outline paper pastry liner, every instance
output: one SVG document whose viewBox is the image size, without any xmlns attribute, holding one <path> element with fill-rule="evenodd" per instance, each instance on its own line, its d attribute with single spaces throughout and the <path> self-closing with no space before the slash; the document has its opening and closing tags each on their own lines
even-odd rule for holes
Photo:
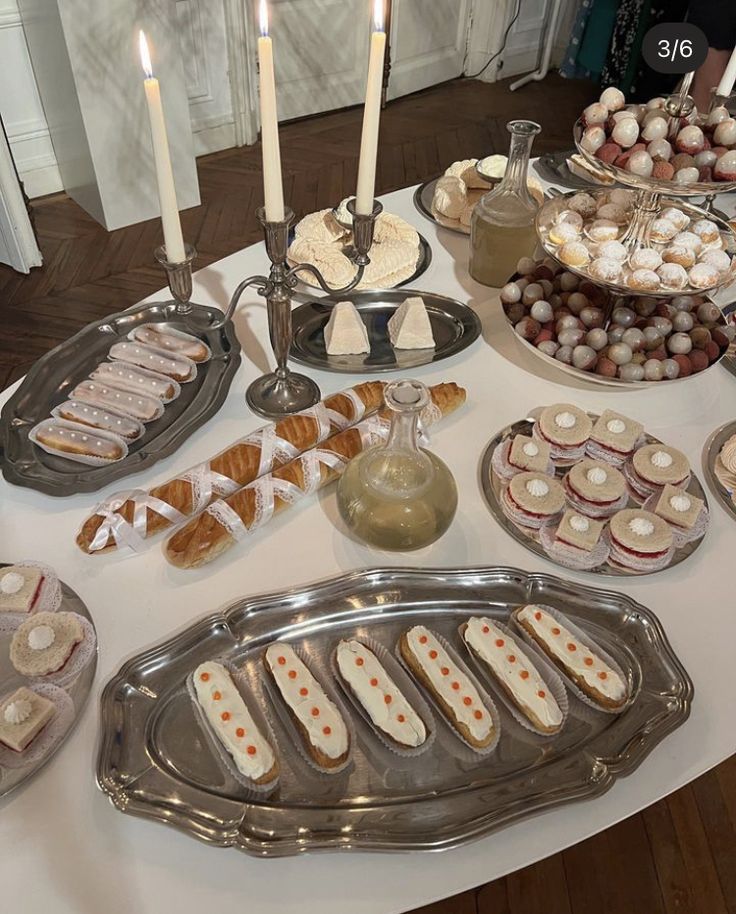
<svg viewBox="0 0 736 914">
<path fill-rule="evenodd" d="M 557 528 L 553 525 L 548 525 L 540 529 L 539 541 L 547 555 L 556 562 L 568 568 L 575 570 L 587 571 L 592 570 L 602 565 L 607 561 L 610 550 L 610 546 L 604 536 L 604 531 L 593 549 L 588 551 L 561 543 L 556 538 Z"/>
<path fill-rule="evenodd" d="M 95 630 L 91 622 L 87 618 L 75 613 L 70 613 L 78 619 L 83 631 L 83 639 L 73 649 L 63 667 L 55 672 L 40 676 L 31 676 L 27 677 L 29 681 L 35 684 L 48 683 L 67 688 L 76 680 L 86 666 L 94 656 L 97 648 L 97 640 Z M 22 621 L 29 619 L 27 614 L 13 614 L 16 618 L 20 615 L 21 619 L 14 628 L 18 628 Z"/>
<path fill-rule="evenodd" d="M 672 523 L 665 518 L 673 533 L 674 547 L 680 548 L 689 543 L 701 539 L 707 531 L 710 522 L 708 508 L 704 505 L 699 515 L 692 528 L 684 528 Z M 653 513 L 661 495 L 657 493 L 645 501 L 642 508 Z"/>
<path fill-rule="evenodd" d="M 555 668 L 568 690 L 588 707 L 610 715 L 618 715 L 630 706 L 634 698 L 630 673 L 624 671 L 620 664 L 593 639 L 589 636 L 567 616 L 549 604 L 535 604 L 550 614 L 553 618 L 570 631 L 573 636 L 611 667 L 627 684 L 627 697 L 625 702 L 620 708 L 612 709 L 602 706 L 580 689 L 572 678 L 551 660 L 518 620 L 518 614 L 525 606 L 520 606 L 513 611 L 510 618 L 515 630 L 530 647 L 534 655 L 539 655 Z"/>
<path fill-rule="evenodd" d="M 176 380 L 180 384 L 189 383 L 195 379 L 197 375 L 197 364 L 186 356 L 144 343 L 137 340 L 133 340 L 137 346 L 144 347 L 144 349 L 169 360 L 176 360 L 186 364 L 188 375 L 185 379 L 174 379 L 162 372 L 156 372 L 156 374 L 161 374 L 172 380 Z M 108 359 L 130 365 L 138 369 L 145 366 L 139 366 L 133 359 L 126 355 L 120 356 L 113 355 L 114 354 L 108 353 Z"/>
<path fill-rule="evenodd" d="M 138 373 L 154 380 L 161 381 L 173 387 L 173 394 L 168 397 L 163 397 L 149 390 L 141 390 L 131 385 L 125 385 L 113 376 L 109 377 L 105 375 L 97 379 L 107 386 L 130 393 L 137 392 L 152 399 L 159 399 L 164 405 L 168 405 L 181 395 L 181 386 L 179 382 L 169 376 L 129 363 L 122 362 L 123 365 L 130 364 L 130 370 L 134 370 Z M 121 365 L 121 360 L 112 360 L 99 364 Z M 132 339 L 129 333 L 128 338 Z"/>
<path fill-rule="evenodd" d="M 462 623 L 458 628 L 458 633 L 469 656 L 473 669 L 477 670 L 483 681 L 489 683 L 495 696 L 514 719 L 525 729 L 545 739 L 555 738 L 563 731 L 569 715 L 569 704 L 566 688 L 556 668 L 543 656 L 532 651 L 527 644 L 519 644 L 520 640 L 517 632 L 511 630 L 508 626 L 493 618 L 494 623 L 507 637 L 512 638 L 519 647 L 519 651 L 529 664 L 536 668 L 559 707 L 562 715 L 562 720 L 558 729 L 552 733 L 540 731 L 509 697 L 490 668 L 475 652 L 465 640 L 463 632 L 467 623 Z"/>
<path fill-rule="evenodd" d="M 563 485 L 568 505 L 580 514 L 593 519 L 606 521 L 615 514 L 627 507 L 629 500 L 628 488 L 615 502 L 603 505 L 597 505 L 584 499 L 573 490 L 566 476 Z"/>
<path fill-rule="evenodd" d="M 220 658 L 213 658 L 212 662 L 220 663 L 230 674 L 243 700 L 257 727 L 265 739 L 269 742 L 279 769 L 275 779 L 261 785 L 246 776 L 238 769 L 232 757 L 221 742 L 206 716 L 197 698 L 193 680 L 194 670 L 187 676 L 186 687 L 194 709 L 195 715 L 210 744 L 213 751 L 229 774 L 239 783 L 256 794 L 263 795 L 273 792 L 280 780 L 282 763 L 279 747 L 269 720 L 258 704 L 237 668 Z"/>
<path fill-rule="evenodd" d="M 634 445 L 631 451 L 626 454 L 619 454 L 592 439 L 589 440 L 586 446 L 586 454 L 590 457 L 594 459 L 602 460 L 619 469 L 628 461 L 634 452 L 646 443 L 645 435 L 641 435 Z"/>
<path fill-rule="evenodd" d="M 636 471 L 633 464 L 633 460 L 629 459 L 623 466 L 623 472 L 629 486 L 630 493 L 633 499 L 641 505 L 653 495 L 660 495 L 666 484 L 659 484 L 651 483 L 643 479 Z M 688 472 L 686 479 L 676 485 L 686 489 L 691 479 L 691 472 Z"/>
<path fill-rule="evenodd" d="M 441 706 L 430 689 L 416 679 L 412 671 L 402 656 L 398 641 L 395 650 L 395 655 L 398 661 L 422 693 L 428 697 L 430 703 L 436 710 L 436 717 L 441 720 L 454 737 L 458 741 L 468 750 L 463 756 L 467 762 L 475 762 L 479 756 L 484 757 L 490 755 L 497 747 L 501 734 L 501 721 L 497 708 L 490 695 L 470 668 L 461 659 L 457 652 L 445 638 L 434 630 L 430 629 L 450 658 L 460 671 L 465 674 L 476 689 L 485 708 L 489 714 L 493 725 L 494 735 L 488 746 L 481 748 L 476 747 L 469 743 L 460 732 L 446 716 Z"/>
<path fill-rule="evenodd" d="M 100 409 L 112 416 L 117 416 L 135 424 L 137 427 L 134 437 L 118 436 L 114 431 L 109 433 L 121 438 L 129 444 L 140 439 L 145 432 L 145 427 L 142 422 L 135 418 L 103 407 L 89 407 Z M 93 425 L 87 425 L 83 423 L 77 423 L 88 430 L 88 434 L 93 435 L 100 431 L 108 432 L 108 430 L 99 428 Z M 64 420 L 60 414 L 61 404 L 52 409 L 50 415 L 58 420 L 67 421 L 73 420 Z"/>
<path fill-rule="evenodd" d="M 8 615 L 18 616 L 22 621 L 39 612 L 56 612 L 62 604 L 62 588 L 56 572 L 48 565 L 32 560 L 21 560 L 11 564 L 20 567 L 30 567 L 40 570 L 43 576 L 43 580 L 38 598 L 30 611 L 21 613 L 0 613 L 0 620 L 4 616 Z M 0 578 L 4 574 L 4 569 L 0 567 Z"/>
<path fill-rule="evenodd" d="M 348 733 L 348 749 L 346 759 L 337 767 L 323 767 L 311 755 L 304 744 L 304 739 L 272 675 L 265 666 L 265 649 L 260 658 L 263 670 L 263 685 L 275 714 L 301 758 L 308 766 L 321 775 L 332 776 L 339 774 L 352 764 L 356 736 L 349 711 L 333 686 L 314 671 L 312 662 L 303 649 L 289 643 L 295 654 L 316 678 L 328 699 L 334 703 L 343 719 Z"/>
<path fill-rule="evenodd" d="M 621 549 L 611 535 L 610 528 L 606 528 L 602 535 L 609 547 L 608 563 L 617 569 L 621 569 L 631 574 L 642 574 L 660 571 L 668 567 L 672 561 L 676 547 L 674 539 L 667 553 L 655 560 L 640 559 Z"/>
<path fill-rule="evenodd" d="M 436 726 L 434 716 L 418 687 L 403 665 L 381 644 L 367 635 L 348 639 L 359 642 L 372 652 L 424 724 L 427 734 L 424 742 L 416 747 L 403 746 L 393 740 L 373 723 L 372 719 L 347 681 L 343 679 L 337 663 L 337 645 L 333 650 L 330 658 L 331 668 L 336 680 L 364 723 L 371 736 L 378 739 L 380 743 L 394 754 L 402 758 L 414 758 L 426 752 L 436 739 Z"/>
<path fill-rule="evenodd" d="M 550 446 L 550 456 L 555 466 L 560 467 L 568 466 L 578 462 L 584 457 L 587 444 L 587 440 L 578 446 L 572 447 L 561 447 L 551 442 L 542 435 L 538 427 L 538 423 L 535 422 L 532 428 L 532 437 L 539 441 L 546 443 Z"/>
<path fill-rule="evenodd" d="M 193 334 L 184 332 L 173 328 L 166 327 L 165 330 L 166 335 L 176 337 L 180 339 L 189 340 L 193 339 L 200 343 L 207 350 L 207 355 L 202 359 L 198 360 L 195 364 L 200 365 L 204 364 L 210 360 L 212 354 L 209 345 L 203 340 Z M 135 337 L 136 329 L 139 328 L 135 328 L 128 333 L 128 339 L 138 343 L 143 343 Z M 161 351 L 167 352 L 171 355 L 182 356 L 189 359 L 182 353 L 162 348 Z M 144 343 L 149 346 L 152 344 Z"/>
<path fill-rule="evenodd" d="M 56 710 L 54 716 L 23 751 L 17 752 L 0 743 L 0 768 L 19 769 L 39 762 L 62 740 L 74 722 L 75 710 L 72 698 L 64 689 L 50 683 L 33 682 L 27 686 L 30 690 L 54 703 Z"/>
<path fill-rule="evenodd" d="M 69 460 L 91 466 L 103 466 L 123 460 L 128 454 L 128 444 L 124 439 L 112 433 L 92 428 L 66 420 L 55 418 L 53 419 L 46 419 L 34 426 L 29 433 L 28 438 L 38 447 L 48 453 Z M 50 425 L 60 426 L 85 435 L 91 439 L 98 438 L 113 442 L 121 446 L 122 452 L 120 458 L 110 459 L 90 455 L 75 454 L 52 447 L 39 441 L 37 437 L 38 431 L 44 429 Z"/>
<path fill-rule="evenodd" d="M 527 532 L 532 531 L 538 531 L 544 526 L 558 523 L 562 516 L 563 510 L 555 514 L 542 517 L 535 517 L 521 511 L 517 506 L 510 502 L 508 495 L 508 486 L 502 492 L 499 500 L 504 513 L 513 523 Z"/>
<path fill-rule="evenodd" d="M 512 438 L 508 438 L 498 444 L 494 450 L 492 455 L 491 464 L 493 471 L 501 480 L 508 481 L 518 474 L 526 471 L 510 464 L 508 459 L 512 442 Z M 555 476 L 555 467 L 553 461 L 550 460 L 545 471 L 548 476 Z"/>
</svg>

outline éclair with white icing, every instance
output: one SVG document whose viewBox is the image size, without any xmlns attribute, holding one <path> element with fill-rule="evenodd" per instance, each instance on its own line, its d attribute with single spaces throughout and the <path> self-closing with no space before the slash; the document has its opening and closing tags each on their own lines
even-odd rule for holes
<svg viewBox="0 0 736 914">
<path fill-rule="evenodd" d="M 254 721 L 228 670 L 218 662 L 208 661 L 198 666 L 191 677 L 196 700 L 213 732 L 222 746 L 232 758 L 239 772 L 254 783 L 267 785 L 278 777 L 278 763 L 273 749 Z"/>
<path fill-rule="evenodd" d="M 373 725 L 399 746 L 417 748 L 425 743 L 428 735 L 425 724 L 388 674 L 374 653 L 361 642 L 354 640 L 341 640 L 337 646 L 335 660 L 340 675 L 371 719 Z"/>
<path fill-rule="evenodd" d="M 496 735 L 494 724 L 488 709 L 476 687 L 452 659 L 436 635 L 424 626 L 418 625 L 407 630 L 400 639 L 400 651 L 409 668 L 431 692 L 448 721 L 468 743 L 477 749 L 485 748 L 492 743 Z"/>
<path fill-rule="evenodd" d="M 467 646 L 488 668 L 515 706 L 539 730 L 548 734 L 558 732 L 563 722 L 563 714 L 549 687 L 529 658 L 513 638 L 499 628 L 491 619 L 484 617 L 471 617 L 463 629 L 462 636 Z"/>
<path fill-rule="evenodd" d="M 581 642 L 560 620 L 538 605 L 527 605 L 515 612 L 516 620 L 563 673 L 567 676 L 591 699 L 608 710 L 617 710 L 627 702 L 628 688 L 623 678 L 591 648 Z"/>
<path fill-rule="evenodd" d="M 324 768 L 333 768 L 342 764 L 347 758 L 350 746 L 350 738 L 344 719 L 336 706 L 325 693 L 321 685 L 290 645 L 278 642 L 267 647 L 264 658 L 265 664 L 291 714 L 298 726 L 306 749 L 315 762 Z"/>
</svg>

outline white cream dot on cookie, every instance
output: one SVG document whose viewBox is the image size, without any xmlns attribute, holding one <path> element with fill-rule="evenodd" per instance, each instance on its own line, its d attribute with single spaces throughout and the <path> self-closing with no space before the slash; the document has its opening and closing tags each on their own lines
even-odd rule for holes
<svg viewBox="0 0 736 914">
<path fill-rule="evenodd" d="M 538 479 L 530 479 L 526 484 L 526 489 L 528 493 L 534 497 L 545 497 L 549 492 L 549 485 L 544 480 Z"/>
<path fill-rule="evenodd" d="M 557 426 L 564 429 L 569 429 L 575 426 L 576 422 L 576 418 L 572 413 L 565 411 L 557 414 L 554 420 Z"/>
<path fill-rule="evenodd" d="M 645 536 L 650 536 L 654 531 L 654 526 L 651 521 L 645 518 L 638 517 L 633 519 L 629 523 L 629 528 L 635 535 L 644 537 Z"/>
<path fill-rule="evenodd" d="M 589 482 L 594 485 L 601 485 L 605 483 L 607 479 L 607 473 L 602 467 L 594 467 L 587 471 L 586 477 Z"/>
<path fill-rule="evenodd" d="M 615 434 L 620 434 L 624 432 L 626 428 L 626 424 L 620 419 L 611 419 L 607 424 L 607 429 L 610 433 Z"/>
<path fill-rule="evenodd" d="M 662 451 L 657 451 L 652 454 L 651 463 L 656 467 L 662 469 L 670 467 L 673 462 L 672 456 L 666 452 Z"/>
<path fill-rule="evenodd" d="M 672 509 L 679 513 L 687 512 L 691 508 L 691 499 L 684 495 L 675 495 L 671 497 L 669 502 Z"/>
<path fill-rule="evenodd" d="M 573 515 L 569 521 L 570 527 L 577 532 L 583 533 L 589 531 L 590 524 L 588 519 L 579 515 Z"/>
<path fill-rule="evenodd" d="M 539 453 L 539 448 L 534 442 L 528 442 L 523 445 L 522 450 L 525 455 L 529 457 L 536 457 Z"/>
</svg>

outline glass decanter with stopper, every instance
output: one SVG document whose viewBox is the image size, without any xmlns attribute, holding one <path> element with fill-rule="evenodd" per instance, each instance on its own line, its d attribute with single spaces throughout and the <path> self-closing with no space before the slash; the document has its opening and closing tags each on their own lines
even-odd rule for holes
<svg viewBox="0 0 736 914">
<path fill-rule="evenodd" d="M 343 520 L 354 535 L 369 545 L 388 550 L 405 551 L 418 549 L 434 542 L 448 529 L 457 509 L 457 490 L 453 476 L 443 461 L 427 450 L 418 446 L 418 424 L 421 412 L 430 404 L 429 391 L 420 381 L 403 380 L 388 384 L 385 389 L 385 402 L 391 413 L 391 428 L 386 443 L 368 448 L 351 460 L 339 481 L 337 494 L 338 506 Z"/>
<path fill-rule="evenodd" d="M 533 255 L 537 242 L 535 219 L 539 205 L 530 194 L 527 184 L 527 170 L 534 137 L 542 130 L 537 123 L 526 120 L 515 120 L 506 124 L 511 136 L 509 157 L 504 177 L 499 185 L 481 198 L 473 211 L 471 219 L 471 234 L 470 275 L 478 282 L 488 286 L 501 287 L 512 277 L 520 257 Z"/>
</svg>

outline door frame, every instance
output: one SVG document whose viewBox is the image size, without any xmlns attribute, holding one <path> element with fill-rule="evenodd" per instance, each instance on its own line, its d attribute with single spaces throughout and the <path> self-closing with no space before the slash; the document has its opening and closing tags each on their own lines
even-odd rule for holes
<svg viewBox="0 0 736 914">
<path fill-rule="evenodd" d="M 224 0 L 227 41 L 228 63 L 235 130 L 235 146 L 253 145 L 257 142 L 260 125 L 257 89 L 257 73 L 256 60 L 253 51 L 255 44 L 255 13 L 253 0 Z"/>
<path fill-rule="evenodd" d="M 32 267 L 41 266 L 42 257 L 26 207 L 26 203 L 3 124 L 0 119 L 0 252 L 3 256 L 2 262 L 7 262 L 13 269 L 27 274 Z"/>
</svg>

